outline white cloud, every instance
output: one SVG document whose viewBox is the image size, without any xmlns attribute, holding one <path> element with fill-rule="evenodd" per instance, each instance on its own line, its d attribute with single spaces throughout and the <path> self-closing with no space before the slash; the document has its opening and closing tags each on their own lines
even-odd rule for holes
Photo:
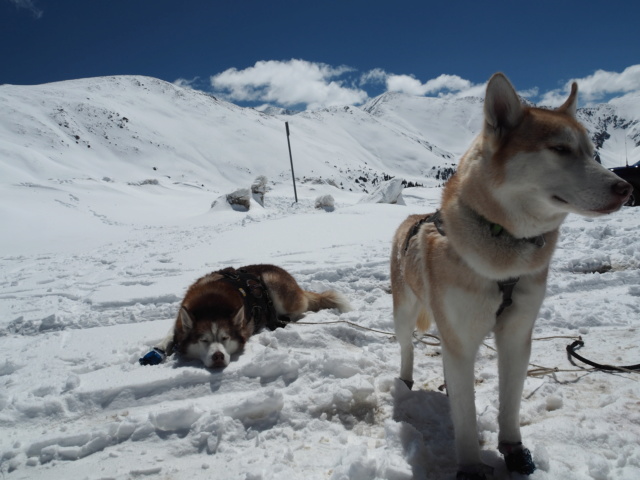
<svg viewBox="0 0 640 480">
<path fill-rule="evenodd" d="M 360 85 L 371 84 L 385 83 L 388 75 L 383 69 L 377 68 L 365 73 L 361 75 L 360 80 Z"/>
<path fill-rule="evenodd" d="M 419 80 L 413 75 L 404 75 L 390 74 L 381 69 L 375 69 L 366 73 L 361 76 L 360 84 L 363 85 L 369 83 L 385 83 L 387 91 L 400 92 L 411 95 L 422 96 L 436 96 L 446 98 L 457 98 L 471 96 L 483 97 L 485 92 L 486 84 L 474 84 L 470 81 L 456 75 L 443 74 L 424 83 Z"/>
<path fill-rule="evenodd" d="M 412 76 L 408 75 L 397 75 L 393 74 L 388 76 L 386 80 L 387 90 L 390 91 L 406 93 L 412 95 L 424 95 L 423 84 L 419 80 Z"/>
<path fill-rule="evenodd" d="M 468 96 L 466 92 L 470 91 L 474 86 L 471 82 L 456 75 L 451 75 L 443 74 L 424 83 L 420 81 L 413 76 L 407 75 L 396 75 L 392 74 L 387 77 L 386 82 L 388 90 L 402 92 L 414 95 L 437 95 L 441 96 L 454 93 L 461 94 Z"/>
<path fill-rule="evenodd" d="M 533 87 L 527 90 L 518 91 L 518 93 L 521 97 L 529 99 L 530 98 L 534 98 L 538 96 L 539 94 L 539 88 L 537 87 Z"/>
<path fill-rule="evenodd" d="M 272 103 L 285 106 L 306 105 L 309 110 L 328 106 L 361 104 L 369 98 L 364 90 L 347 86 L 347 81 L 339 78 L 353 71 L 349 66 L 333 67 L 326 64 L 294 59 L 288 61 L 259 61 L 252 67 L 241 70 L 233 68 L 211 77 L 211 84 L 215 91 L 233 101 L 256 101 Z"/>
<path fill-rule="evenodd" d="M 456 75 L 451 75 L 443 74 L 436 78 L 428 81 L 424 85 L 427 94 L 445 91 L 456 92 L 465 92 L 472 88 L 473 84 L 468 80 L 463 79 Z"/>
<path fill-rule="evenodd" d="M 595 103 L 604 99 L 610 96 L 618 96 L 626 94 L 630 92 L 640 91 L 640 65 L 634 65 L 626 68 L 622 73 L 598 70 L 593 74 L 583 78 L 570 79 L 562 88 L 553 90 L 545 93 L 542 97 L 540 103 L 549 106 L 559 106 L 565 101 L 569 93 L 572 82 L 577 82 L 579 87 L 579 98 L 587 104 Z"/>
<path fill-rule="evenodd" d="M 197 76 L 190 80 L 188 79 L 180 78 L 176 79 L 173 83 L 175 85 L 184 88 L 191 89 L 195 88 L 193 86 L 196 81 L 199 80 L 199 76 Z"/>
<path fill-rule="evenodd" d="M 377 67 L 356 77 L 354 69 L 345 66 L 335 67 L 325 64 L 293 59 L 288 61 L 259 61 L 254 66 L 241 70 L 232 68 L 211 77 L 211 84 L 216 94 L 223 96 L 232 101 L 263 102 L 288 107 L 302 104 L 311 110 L 327 106 L 360 104 L 365 102 L 369 97 L 366 91 L 354 85 L 385 84 L 386 90 L 421 96 L 427 95 L 451 98 L 470 96 L 484 96 L 485 84 L 475 85 L 470 81 L 455 75 L 443 74 L 424 83 L 410 75 L 390 74 Z"/>
<path fill-rule="evenodd" d="M 562 88 L 549 91 L 541 94 L 538 87 L 533 87 L 526 90 L 518 91 L 518 95 L 545 106 L 556 107 L 562 104 L 568 97 L 572 82 L 576 81 L 579 86 L 579 96 L 581 103 L 588 105 L 604 101 L 614 96 L 618 97 L 629 93 L 640 91 L 640 65 L 633 65 L 619 73 L 599 70 L 593 74 L 583 78 L 570 79 Z M 421 95 L 436 96 L 444 98 L 457 98 L 471 96 L 484 97 L 487 83 L 475 84 L 456 75 L 450 75 L 444 74 L 423 83 L 411 75 L 400 75 L 388 74 L 386 78 L 387 90 L 403 92 L 414 95 Z"/>
<path fill-rule="evenodd" d="M 283 107 L 305 105 L 307 109 L 312 110 L 328 106 L 362 104 L 369 99 L 365 86 L 384 86 L 387 91 L 399 92 L 419 96 L 432 96 L 452 99 L 472 96 L 484 98 L 487 83 L 476 84 L 457 75 L 443 74 L 423 82 L 413 75 L 401 75 L 389 73 L 379 68 L 360 73 L 347 66 L 336 66 L 293 59 L 288 61 L 259 61 L 254 66 L 241 70 L 233 68 L 211 77 L 211 84 L 216 94 L 233 101 L 245 101 L 267 103 Z M 589 105 L 640 90 L 640 64 L 626 68 L 622 73 L 600 70 L 584 78 L 572 79 L 560 88 L 542 93 L 536 86 L 517 92 L 523 97 L 539 105 L 555 107 L 560 105 L 567 99 L 572 81 L 577 81 L 579 85 L 579 97 L 581 104 Z M 175 83 L 190 88 L 194 80 L 177 79 Z"/>
<path fill-rule="evenodd" d="M 12 3 L 18 8 L 23 8 L 29 10 L 34 16 L 34 17 L 38 19 L 42 17 L 43 11 L 37 7 L 32 0 L 8 0 Z"/>
</svg>

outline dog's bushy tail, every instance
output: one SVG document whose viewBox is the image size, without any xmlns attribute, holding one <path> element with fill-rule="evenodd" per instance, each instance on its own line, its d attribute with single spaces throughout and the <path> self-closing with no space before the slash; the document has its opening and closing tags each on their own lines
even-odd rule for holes
<svg viewBox="0 0 640 480">
<path fill-rule="evenodd" d="M 347 312 L 352 310 L 352 308 L 345 296 L 338 292 L 331 290 L 319 293 L 303 291 L 308 303 L 308 309 L 306 310 L 316 312 L 322 309 L 327 309 L 336 308 L 342 313 Z"/>
<path fill-rule="evenodd" d="M 425 332 L 430 329 L 431 324 L 431 320 L 426 310 L 424 309 L 420 309 L 418 313 L 417 324 L 417 329 L 421 332 Z"/>
</svg>

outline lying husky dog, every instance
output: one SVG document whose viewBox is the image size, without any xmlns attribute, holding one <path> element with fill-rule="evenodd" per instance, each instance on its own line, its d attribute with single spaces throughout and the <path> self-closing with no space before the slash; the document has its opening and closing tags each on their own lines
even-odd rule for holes
<svg viewBox="0 0 640 480">
<path fill-rule="evenodd" d="M 503 74 L 497 73 L 488 82 L 484 106 L 484 128 L 460 160 L 457 172 L 444 187 L 441 209 L 435 215 L 412 215 L 401 224 L 394 237 L 391 258 L 391 276 L 395 330 L 401 349 L 400 377 L 410 388 L 413 383 L 413 354 L 412 335 L 415 328 L 426 331 L 432 318 L 440 331 L 447 392 L 450 398 L 458 466 L 458 479 L 485 479 L 490 467 L 481 464 L 474 400 L 474 360 L 479 347 L 486 335 L 493 331 L 498 351 L 499 389 L 499 450 L 504 456 L 509 470 L 528 475 L 535 469 L 530 452 L 522 446 L 519 419 L 520 402 L 530 354 L 532 329 L 544 296 L 549 265 L 558 237 L 558 229 L 568 213 L 596 216 L 617 211 L 631 195 L 632 187 L 594 160 L 594 149 L 584 127 L 576 121 L 577 85 L 573 83 L 570 95 L 564 104 L 554 111 L 523 106 L 513 87 Z"/>
<path fill-rule="evenodd" d="M 349 303 L 343 295 L 334 291 L 316 293 L 302 290 L 294 278 L 283 269 L 272 265 L 252 265 L 237 269 L 229 268 L 211 273 L 199 279 L 189 287 L 183 300 L 174 325 L 165 339 L 139 361 L 143 365 L 158 364 L 175 351 L 185 358 L 201 360 L 208 369 L 226 367 L 230 361 L 230 356 L 242 348 L 250 336 L 264 327 L 274 330 L 300 318 L 304 312 L 335 308 L 342 312 L 350 310 Z"/>
</svg>

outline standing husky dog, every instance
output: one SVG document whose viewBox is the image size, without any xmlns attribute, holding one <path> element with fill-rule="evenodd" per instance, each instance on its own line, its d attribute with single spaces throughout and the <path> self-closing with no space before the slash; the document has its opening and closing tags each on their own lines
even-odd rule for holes
<svg viewBox="0 0 640 480">
<path fill-rule="evenodd" d="M 570 95 L 564 104 L 554 111 L 523 106 L 513 87 L 503 74 L 497 73 L 488 82 L 484 107 L 484 128 L 461 159 L 457 171 L 444 188 L 440 212 L 425 217 L 413 215 L 403 222 L 395 234 L 391 257 L 391 276 L 395 330 L 401 349 L 401 378 L 410 388 L 413 383 L 413 354 L 412 335 L 415 327 L 425 331 L 433 318 L 441 335 L 447 392 L 450 398 L 458 466 L 457 479 L 485 479 L 491 467 L 481 464 L 474 399 L 474 360 L 480 344 L 488 333 L 494 331 L 498 354 L 499 386 L 499 450 L 504 456 L 509 470 L 528 475 L 535 469 L 530 452 L 522 446 L 519 419 L 520 402 L 530 354 L 532 328 L 545 293 L 548 268 L 558 237 L 558 229 L 568 213 L 596 216 L 617 211 L 631 195 L 631 186 L 595 161 L 593 147 L 583 126 L 576 121 L 577 85 L 573 83 Z"/>
<path fill-rule="evenodd" d="M 250 336 L 265 326 L 272 330 L 286 325 L 288 321 L 299 320 L 304 312 L 332 308 L 338 308 L 342 313 L 351 309 L 345 297 L 334 291 L 316 293 L 302 290 L 293 277 L 283 269 L 272 265 L 252 265 L 237 269 L 229 268 L 211 273 L 197 280 L 187 291 L 174 325 L 165 339 L 139 361 L 144 365 L 158 364 L 168 355 L 176 351 L 185 358 L 201 360 L 207 368 L 222 368 L 229 364 L 231 355 L 243 347 Z"/>
</svg>

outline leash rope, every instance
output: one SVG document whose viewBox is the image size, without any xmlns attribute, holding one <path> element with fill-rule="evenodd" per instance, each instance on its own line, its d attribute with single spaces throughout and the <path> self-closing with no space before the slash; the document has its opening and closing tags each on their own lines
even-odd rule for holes
<svg viewBox="0 0 640 480">
<path fill-rule="evenodd" d="M 552 375 L 556 373 L 581 372 L 585 371 L 585 369 L 562 369 L 558 367 L 546 367 L 530 362 L 529 361 L 529 366 L 534 368 L 527 370 L 527 376 L 534 377 L 540 377 L 548 375 Z M 574 340 L 582 337 L 568 336 L 552 336 L 548 337 L 542 337 L 532 338 L 532 341 L 543 341 L 557 339 L 569 339 Z M 485 342 L 481 343 L 487 348 L 497 353 L 497 349 L 493 347 Z"/>
<path fill-rule="evenodd" d="M 336 320 L 338 321 L 320 322 L 288 322 L 289 325 L 295 324 L 296 325 L 319 325 L 338 324 L 343 323 L 359 329 L 370 331 L 372 332 L 389 336 L 395 336 L 395 333 L 379 330 L 363 326 L 350 321 L 344 320 Z M 441 344 L 440 339 L 436 335 L 425 333 L 419 338 L 415 331 L 413 335 L 420 342 L 430 346 L 440 346 Z M 427 342 L 421 338 L 428 337 L 435 339 L 438 343 Z"/>
<path fill-rule="evenodd" d="M 597 368 L 589 369 L 580 368 L 578 369 L 562 369 L 558 367 L 546 367 L 529 362 L 529 366 L 534 367 L 526 372 L 528 377 L 542 377 L 546 375 L 552 375 L 556 373 L 567 372 L 581 372 L 595 370 Z M 363 326 L 348 320 L 335 320 L 328 322 L 288 322 L 289 325 L 333 325 L 343 323 L 349 326 L 391 337 L 395 337 L 395 333 L 388 332 Z M 413 332 L 413 337 L 419 342 L 432 347 L 438 347 L 443 344 L 439 336 L 424 332 L 421 336 L 418 332 Z M 565 339 L 574 340 L 574 342 L 582 342 L 582 337 L 578 337 L 567 335 L 556 335 L 549 337 L 537 337 L 531 340 L 536 341 L 555 340 L 560 338 Z M 485 342 L 481 343 L 490 350 L 497 352 L 495 348 Z M 422 338 L 427 337 L 434 339 L 437 342 L 428 342 Z M 617 367 L 616 370 L 622 370 L 629 367 Z M 636 366 L 640 369 L 640 365 Z"/>
<path fill-rule="evenodd" d="M 581 336 L 552 336 L 532 338 L 532 341 L 545 341 L 557 339 L 566 339 L 573 340 L 572 344 L 566 347 L 568 354 L 578 359 L 594 368 L 562 369 L 558 367 L 547 367 L 530 362 L 528 366 L 533 367 L 527 371 L 527 376 L 534 377 L 540 377 L 557 373 L 563 373 L 580 372 L 600 370 L 607 371 L 614 371 L 626 373 L 640 373 L 640 364 L 629 366 L 617 366 L 603 365 L 590 361 L 575 353 L 574 349 L 584 347 L 584 342 Z M 353 322 L 345 320 L 337 320 L 326 322 L 288 322 L 289 325 L 315 325 L 346 324 L 352 327 L 392 337 L 394 337 L 395 333 L 384 331 L 363 326 Z M 437 335 L 426 333 L 420 334 L 414 331 L 413 336 L 417 341 L 429 346 L 441 346 L 441 340 Z M 497 353 L 496 349 L 484 341 L 482 344 L 487 348 Z M 424 340 L 424 336 L 435 340 L 437 343 Z"/>
<path fill-rule="evenodd" d="M 616 366 L 601 364 L 595 362 L 587 359 L 576 353 L 575 350 L 584 347 L 584 341 L 580 338 L 566 347 L 570 362 L 575 363 L 570 359 L 573 357 L 594 368 L 594 369 L 606 371 L 613 371 L 629 373 L 638 373 L 640 370 L 640 364 L 625 366 Z"/>
</svg>

